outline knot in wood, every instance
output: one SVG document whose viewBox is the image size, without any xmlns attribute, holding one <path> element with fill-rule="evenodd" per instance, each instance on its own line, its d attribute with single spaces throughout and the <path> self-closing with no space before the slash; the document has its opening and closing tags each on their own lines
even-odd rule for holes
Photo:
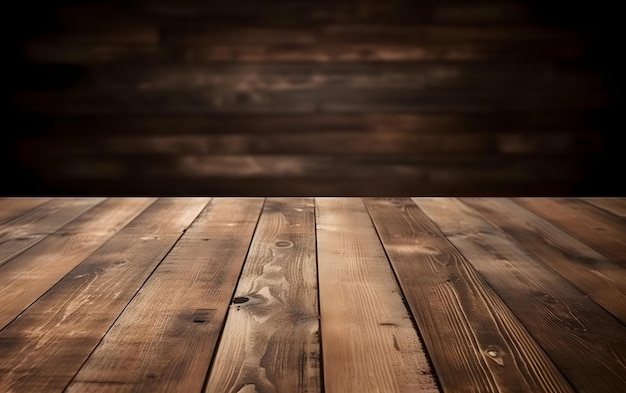
<svg viewBox="0 0 626 393">
<path fill-rule="evenodd" d="M 290 248 L 294 246 L 295 245 L 291 242 L 286 240 L 279 240 L 274 243 L 274 247 L 277 248 Z"/>
<path fill-rule="evenodd" d="M 232 302 L 234 304 L 241 304 L 249 301 L 250 300 L 249 298 L 244 296 L 239 296 L 241 297 L 235 297 Z"/>
</svg>

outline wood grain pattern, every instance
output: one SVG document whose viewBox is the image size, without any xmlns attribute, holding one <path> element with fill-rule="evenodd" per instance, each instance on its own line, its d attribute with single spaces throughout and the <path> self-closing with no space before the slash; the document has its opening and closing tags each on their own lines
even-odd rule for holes
<svg viewBox="0 0 626 393">
<path fill-rule="evenodd" d="M 7 223 L 0 225 L 0 264 L 1 266 L 12 258 L 20 254 L 83 213 L 104 200 L 103 198 L 64 198 L 60 199 L 54 199 L 35 208 Z"/>
<path fill-rule="evenodd" d="M 50 198 L 30 197 L 14 197 L 10 198 L 0 198 L 0 225 L 4 224 L 32 209 L 48 201 Z"/>
<path fill-rule="evenodd" d="M 537 259 L 565 278 L 596 302 L 626 324 L 626 269 L 562 231 L 550 223 L 507 199 L 463 198 L 463 203 L 470 206 L 496 226 Z M 455 212 L 462 213 L 463 217 L 471 217 L 477 214 L 459 205 L 449 212 L 453 218 Z M 446 223 L 444 215 L 439 214 L 437 222 L 442 225 Z M 421 207 L 426 203 L 433 205 L 432 200 L 424 200 L 419 203 Z M 445 204 L 449 206 L 452 202 Z"/>
<path fill-rule="evenodd" d="M 393 266 L 405 297 L 420 330 L 444 390 L 469 392 L 514 391 L 572 391 L 570 385 L 537 343 L 498 295 L 491 288 L 459 251 L 448 242 L 429 218 L 409 198 L 383 199 L 368 199 L 366 204 L 386 251 Z"/>
<path fill-rule="evenodd" d="M 140 287 L 207 202 L 207 198 L 182 198 L 178 199 L 161 199 L 151 206 L 126 227 L 64 277 L 50 290 L 0 332 L 0 356 L 3 360 L 0 370 L 0 390 L 23 392 L 46 392 L 63 390 Z"/>
<path fill-rule="evenodd" d="M 626 219 L 626 204 L 623 198 L 607 198 L 595 197 L 593 198 L 582 198 L 582 200 L 607 211 L 615 215 Z"/>
<path fill-rule="evenodd" d="M 560 229 L 578 239 L 614 261 L 626 266 L 626 222 L 621 219 L 581 201 L 565 199 L 560 200 L 527 198 L 514 198 L 515 202 L 532 211 L 558 226 Z"/>
<path fill-rule="evenodd" d="M 441 198 L 235 197 L 223 198 L 163 197 L 51 198 L 35 206 L 28 199 L 21 203 L 14 198 L 0 198 L 0 210 L 10 219 L 0 224 L 3 235 L 11 237 L 11 225 L 45 237 L 0 267 L 0 391 L 13 393 L 154 392 L 258 393 L 279 392 L 560 392 L 620 392 L 626 390 L 626 324 L 624 320 L 625 269 L 552 221 L 522 206 L 517 198 Z M 594 219 L 608 228 L 624 218 L 585 199 L 533 198 L 562 206 L 569 222 Z M 14 245 L 0 242 L 0 253 Z M 382 180 L 377 186 L 392 190 Z"/>
<path fill-rule="evenodd" d="M 209 393 L 244 392 L 306 392 L 313 393 L 321 391 L 321 374 L 319 336 L 319 317 L 317 299 L 317 279 L 315 261 L 315 224 L 313 199 L 285 198 L 271 198 L 266 201 L 230 308 L 205 391 Z"/>
<path fill-rule="evenodd" d="M 611 317 L 602 309 L 561 277 L 530 256 L 497 228 L 477 214 L 468 213 L 456 201 L 426 199 L 418 200 L 418 204 L 439 227 L 446 236 L 479 272 L 546 352 L 576 390 L 580 392 L 619 391 L 626 389 L 626 378 L 622 361 L 626 356 L 626 327 Z M 596 349 L 591 353 L 587 350 L 592 347 Z M 585 357 L 578 355 L 587 352 Z"/>
<path fill-rule="evenodd" d="M 356 198 L 339 199 L 335 198 L 316 198 L 318 252 L 318 267 L 325 392 L 438 392 L 434 376 L 425 356 L 420 339 L 414 330 L 408 313 L 402 301 L 402 296 L 382 247 L 361 200 Z"/>
<path fill-rule="evenodd" d="M 228 307 L 263 204 L 263 198 L 237 199 L 225 198 L 211 201 L 153 273 L 111 328 L 69 385 L 67 392 L 103 392 L 108 391 L 125 392 L 201 392 L 211 358 L 221 332 Z"/>
<path fill-rule="evenodd" d="M 601 180 L 601 174 L 621 165 L 621 157 L 611 140 L 619 81 L 619 68 L 610 47 L 619 34 L 607 34 L 612 22 L 597 30 L 567 19 L 573 15 L 599 16 L 579 7 L 518 0 L 334 0 L 210 1 L 190 0 L 103 0 L 84 2 L 49 2 L 34 8 L 15 3 L 7 13 L 12 23 L 7 96 L 14 131 L 0 153 L 15 170 L 5 192 L 32 195 L 155 195 L 268 196 L 264 181 L 239 182 L 237 164 L 232 171 L 201 180 L 170 169 L 194 155 L 262 155 L 269 159 L 291 156 L 306 160 L 312 156 L 366 156 L 379 167 L 391 166 L 397 156 L 448 155 L 468 158 L 444 162 L 446 173 L 384 177 L 391 191 L 381 193 L 376 181 L 358 183 L 340 170 L 332 187 L 324 176 L 294 174 L 300 196 L 422 195 L 426 189 L 429 195 L 620 195 L 620 183 Z M 372 178 L 369 165 L 358 163 L 348 171 Z M 535 169 L 517 166 L 519 155 L 538 162 Z M 511 168 L 512 176 L 490 177 L 500 167 Z M 286 196 L 278 180 L 269 194 Z M 267 178 L 284 176 L 269 165 Z M 497 157 L 496 162 L 483 166 L 484 155 Z M 474 164 L 478 180 L 463 171 Z M 110 181 L 101 178 L 101 171 L 108 171 Z M 205 166 L 215 168 L 209 157 Z M 146 171 L 155 175 L 146 180 Z"/>
<path fill-rule="evenodd" d="M 14 258 L 0 267 L 0 330 L 54 285 L 58 281 L 120 230 L 150 204 L 154 202 L 155 198 L 117 198 L 104 201 L 50 235 L 23 253 Z"/>
</svg>

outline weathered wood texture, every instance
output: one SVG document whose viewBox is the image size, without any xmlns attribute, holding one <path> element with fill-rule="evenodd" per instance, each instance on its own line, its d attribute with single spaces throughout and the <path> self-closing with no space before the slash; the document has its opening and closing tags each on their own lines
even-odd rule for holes
<svg viewBox="0 0 626 393">
<path fill-rule="evenodd" d="M 0 371 L 0 391 L 42 392 L 60 391 L 65 388 L 122 311 L 196 216 L 207 201 L 201 198 L 159 200 L 70 272 L 26 310 L 0 331 L 0 356 L 3 360 Z"/>
<path fill-rule="evenodd" d="M 382 242 L 397 275 L 407 302 L 421 330 L 427 348 L 436 370 L 443 370 L 438 374 L 444 390 L 472 392 L 511 391 L 535 391 L 568 392 L 573 390 L 546 354 L 513 313 L 461 252 L 454 248 L 425 214 L 408 198 L 367 200 L 367 205 Z"/>
<path fill-rule="evenodd" d="M 0 250 L 0 266 L 42 240 L 47 236 L 54 232 L 78 216 L 104 200 L 103 199 L 91 198 L 68 198 L 66 199 L 58 199 L 47 202 L 4 224 L 0 225 L 0 240 L 2 247 Z"/>
<path fill-rule="evenodd" d="M 128 199 L 106 200 L 105 201 L 69 223 L 23 253 L 13 258 L 0 268 L 0 328 L 5 327 L 9 322 L 52 287 L 58 281 L 98 248 L 150 204 L 154 199 L 140 198 Z"/>
<path fill-rule="evenodd" d="M 626 222 L 623 218 L 617 217 L 600 209 L 590 206 L 582 201 L 569 199 L 555 200 L 536 198 L 516 198 L 515 201 L 524 207 L 538 214 L 581 241 L 612 260 L 626 267 Z"/>
<path fill-rule="evenodd" d="M 0 210 L 11 220 L 1 228 L 45 234 L 44 238 L 0 265 L 0 391 L 13 393 L 114 392 L 246 393 L 515 392 L 578 392 L 601 393 L 626 391 L 626 326 L 624 319 L 624 267 L 599 252 L 558 221 L 563 218 L 587 224 L 601 217 L 622 218 L 582 199 L 536 198 L 527 207 L 517 198 L 287 198 L 143 198 L 50 198 L 46 201 L 0 198 Z M 611 240 L 620 249 L 621 226 L 606 225 L 603 251 Z M 550 207 L 550 215 L 533 213 L 529 206 Z M 0 253 L 14 254 L 10 241 L 0 244 Z M 610 202 L 611 210 L 626 203 L 622 197 Z"/>
<path fill-rule="evenodd" d="M 578 392 L 606 391 L 620 391 L 626 384 L 626 376 L 622 362 L 626 355 L 626 342 L 623 325 L 560 276 L 532 257 L 488 221 L 455 201 L 446 199 L 418 200 L 418 204 L 438 226 L 446 236 L 486 280 L 555 363 Z M 593 346 L 596 350 L 583 357 L 578 355 Z M 615 299 L 618 303 L 624 299 Z"/>
<path fill-rule="evenodd" d="M 408 312 L 403 303 L 400 289 L 361 199 L 317 198 L 318 258 L 324 371 L 325 392 L 436 392 L 436 385 L 419 339 L 411 323 Z"/>
<path fill-rule="evenodd" d="M 227 308 L 232 296 L 259 214 L 263 200 L 257 198 L 246 200 L 213 200 L 188 229 L 142 287 L 69 385 L 68 392 L 105 392 L 113 390 L 120 392 L 200 392 L 211 358 L 206 355 L 213 352 L 222 329 Z"/>
<path fill-rule="evenodd" d="M 345 195 L 601 195 L 621 191 L 623 182 L 605 181 L 601 174 L 621 162 L 611 122 L 618 85 L 611 82 L 608 64 L 619 70 L 618 62 L 605 60 L 602 49 L 613 35 L 578 23 L 569 4 L 552 15 L 541 2 L 518 0 L 342 1 L 286 0 L 233 2 L 185 0 L 105 1 L 95 0 L 83 4 L 50 1 L 38 7 L 10 6 L 11 38 L 7 87 L 12 133 L 0 152 L 2 167 L 13 168 L 0 189 L 0 195 L 57 194 L 322 196 Z M 353 177 L 369 177 L 375 180 L 361 184 Z M 585 15 L 598 17 L 590 8 Z"/>
<path fill-rule="evenodd" d="M 227 319 L 213 363 L 205 392 L 210 393 L 252 391 L 263 392 L 321 392 L 321 385 L 319 335 L 319 317 L 317 299 L 317 281 L 315 251 L 314 205 L 312 199 L 267 199 L 228 313 Z"/>
</svg>

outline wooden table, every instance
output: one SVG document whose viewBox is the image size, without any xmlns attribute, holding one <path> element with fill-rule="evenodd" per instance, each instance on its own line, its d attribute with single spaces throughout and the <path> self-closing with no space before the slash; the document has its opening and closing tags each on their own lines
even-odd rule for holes
<svg viewBox="0 0 626 393">
<path fill-rule="evenodd" d="M 562 199 L 548 198 L 2 198 L 0 206 L 0 392 L 251 392 L 528 392 L 625 392 L 626 384 L 626 198 Z"/>
</svg>

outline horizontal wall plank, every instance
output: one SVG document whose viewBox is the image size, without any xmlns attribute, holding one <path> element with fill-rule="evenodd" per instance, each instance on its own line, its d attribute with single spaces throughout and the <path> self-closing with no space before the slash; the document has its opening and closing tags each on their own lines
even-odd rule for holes
<svg viewBox="0 0 626 393">
<path fill-rule="evenodd" d="M 463 90 L 428 88 L 421 89 L 401 88 L 347 88 L 338 86 L 333 87 L 275 90 L 239 90 L 235 88 L 200 89 L 184 91 L 133 91 L 123 95 L 113 91 L 23 92 L 14 94 L 13 101 L 20 111 L 32 111 L 44 114 L 108 114 L 112 115 L 161 113 L 180 114 L 203 114 L 296 113 L 300 114 L 325 113 L 350 113 L 381 112 L 385 113 L 426 112 L 490 113 L 499 110 L 510 112 L 521 111 L 544 111 L 567 110 L 571 111 L 600 109 L 608 103 L 608 98 L 604 92 L 593 89 L 579 89 L 574 87 L 562 90 L 538 91 L 534 90 L 514 91 L 499 88 L 478 91 L 471 89 Z"/>
<path fill-rule="evenodd" d="M 452 24 L 423 24 L 414 26 L 406 25 L 376 24 L 335 24 L 321 27 L 317 29 L 286 27 L 281 28 L 238 26 L 210 26 L 201 23 L 178 26 L 174 29 L 162 29 L 161 34 L 162 42 L 167 43 L 203 44 L 210 43 L 244 43 L 251 44 L 260 43 L 303 44 L 332 42 L 409 43 L 432 42 L 510 42 L 530 40 L 569 40 L 578 38 L 576 33 L 563 29 L 525 25 L 482 25 L 478 24 L 467 26 Z"/>
<path fill-rule="evenodd" d="M 518 61 L 522 63 L 545 62 L 570 62 L 584 57 L 584 51 L 580 42 L 570 40 L 559 42 L 530 41 L 507 44 L 483 42 L 479 43 L 433 43 L 427 42 L 415 44 L 377 43 L 360 42 L 340 44 L 327 43 L 295 44 L 287 45 L 255 44 L 167 44 L 155 45 L 100 43 L 86 45 L 73 42 L 71 38 L 57 37 L 41 38 L 24 43 L 24 58 L 36 63 L 63 64 L 134 63 L 152 63 L 199 64 L 226 62 L 231 63 L 340 63 L 360 62 L 364 63 L 377 62 L 423 62 L 442 61 L 490 63 Z"/>
<path fill-rule="evenodd" d="M 38 164 L 32 168 L 49 175 L 79 179 L 108 179 L 141 176 L 150 179 L 184 178 L 197 179 L 215 177 L 228 177 L 246 179 L 257 177 L 312 178 L 325 178 L 365 179 L 388 176 L 407 177 L 435 183 L 465 179 L 469 181 L 501 181 L 572 180 L 584 175 L 585 163 L 574 160 L 566 161 L 552 157 L 539 158 L 522 156 L 505 158 L 497 155 L 397 155 L 380 157 L 368 155 L 341 156 L 249 155 L 207 155 L 125 157 L 121 156 L 56 158 L 58 162 L 50 163 L 47 157 L 32 158 Z"/>
<path fill-rule="evenodd" d="M 396 89 L 421 91 L 439 89 L 443 92 L 459 92 L 472 91 L 479 97 L 489 91 L 504 93 L 511 88 L 515 94 L 524 94 L 527 90 L 541 90 L 541 94 L 553 94 L 549 88 L 570 91 L 582 90 L 587 91 L 599 90 L 603 87 L 601 77 L 589 71 L 560 67 L 547 63 L 529 64 L 500 62 L 494 63 L 428 62 L 420 63 L 373 63 L 317 64 L 313 63 L 245 64 L 234 63 L 201 65 L 189 64 L 168 65 L 152 64 L 113 64 L 84 67 L 56 65 L 32 67 L 32 77 L 25 68 L 21 77 L 34 79 L 35 75 L 49 70 L 80 70 L 78 79 L 59 91 L 68 93 L 91 92 L 95 95 L 110 92 L 122 94 L 157 92 L 178 92 L 211 89 L 231 89 L 241 93 L 252 92 L 271 92 L 321 90 L 336 87 L 344 89 L 376 89 L 382 91 Z M 36 91 L 38 86 L 34 85 L 31 90 Z"/>
<path fill-rule="evenodd" d="M 69 143 L 82 135 L 87 137 L 126 135 L 161 135 L 198 134 L 202 135 L 225 134 L 284 134 L 367 133 L 408 133 L 412 134 L 471 133 L 523 133 L 527 134 L 578 133 L 598 133 L 593 112 L 555 111 L 527 112 L 514 110 L 510 112 L 476 114 L 447 112 L 439 113 L 381 113 L 374 111 L 370 113 L 300 114 L 279 113 L 275 114 L 220 114 L 176 115 L 164 113 L 154 113 L 143 115 L 118 115 L 114 116 L 93 114 L 77 115 L 45 115 L 25 112 L 16 116 L 16 127 L 21 127 L 26 135 L 35 130 L 40 134 L 53 134 L 66 137 Z"/>
<path fill-rule="evenodd" d="M 500 196 L 521 195 L 544 196 L 562 196 L 564 192 L 573 195 L 580 191 L 576 184 L 580 178 L 557 179 L 509 180 L 494 181 L 487 179 L 478 180 L 465 177 L 436 182 L 408 175 L 400 176 L 385 175 L 378 177 L 361 178 L 279 177 L 204 177 L 200 178 L 160 177 L 147 178 L 129 175 L 121 178 L 80 178 L 49 174 L 39 187 L 30 192 L 44 192 L 49 195 L 65 195 L 69 193 L 98 196 L 103 194 L 148 196 L 152 195 L 175 196 L 279 196 L 386 196 L 390 195 L 403 196 L 415 195 L 417 189 L 421 196 L 457 195 L 462 196 Z"/>
<path fill-rule="evenodd" d="M 183 134 L 152 136 L 117 135 L 75 136 L 69 140 L 63 136 L 40 137 L 20 140 L 20 149 L 29 155 L 40 156 L 72 157 L 165 155 L 174 156 L 213 154 L 217 155 L 296 154 L 302 155 L 361 154 L 484 154 L 555 156 L 564 155 L 569 156 L 597 154 L 603 150 L 602 136 L 596 133 L 573 133 L 561 132 L 528 134 L 506 132 L 460 133 L 372 132 L 365 133 L 339 132 L 332 133 L 304 132 L 265 135 L 257 134 L 188 135 Z"/>
</svg>

